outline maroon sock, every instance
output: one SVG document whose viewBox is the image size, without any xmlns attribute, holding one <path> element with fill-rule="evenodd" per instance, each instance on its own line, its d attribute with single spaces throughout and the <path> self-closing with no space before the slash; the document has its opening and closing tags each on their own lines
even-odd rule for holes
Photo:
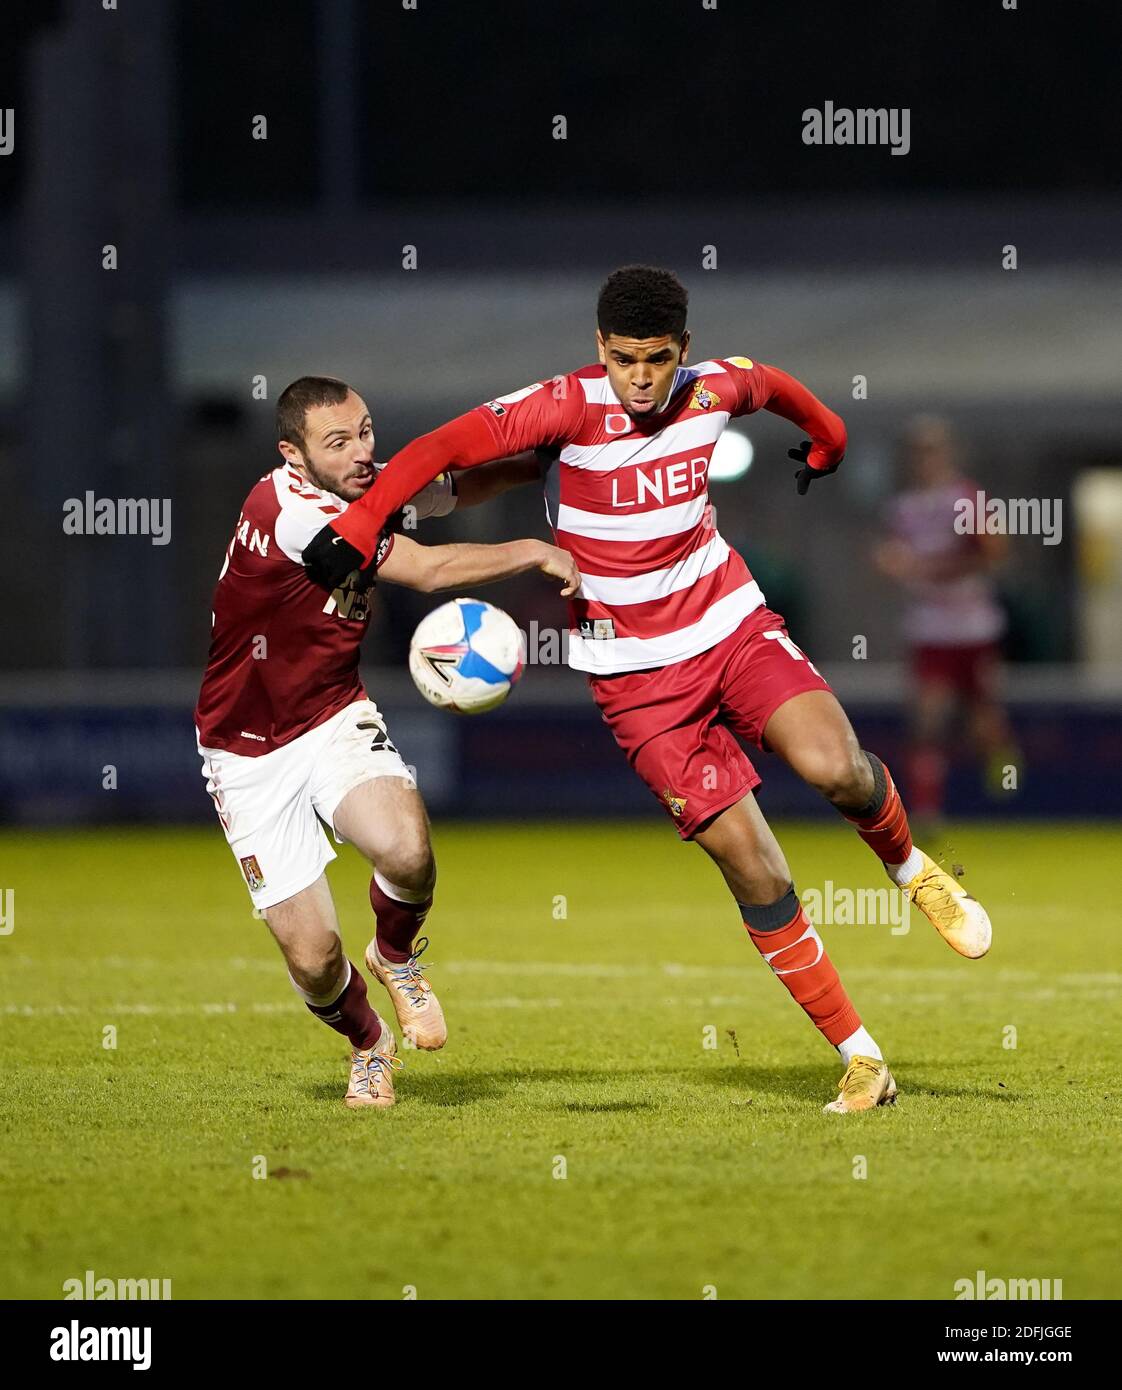
<svg viewBox="0 0 1122 1390">
<path fill-rule="evenodd" d="M 348 961 L 350 968 L 349 980 L 345 988 L 335 1001 L 325 1006 L 306 1004 L 310 1012 L 337 1032 L 345 1036 L 356 1049 L 365 1050 L 374 1046 L 381 1034 L 380 1020 L 368 1002 L 366 983 L 360 971 Z"/>
<path fill-rule="evenodd" d="M 413 944 L 433 903 L 432 895 L 418 903 L 405 903 L 386 894 L 372 875 L 370 883 L 370 901 L 376 917 L 376 936 L 378 949 L 384 959 L 396 964 L 404 963 L 411 957 Z"/>
</svg>

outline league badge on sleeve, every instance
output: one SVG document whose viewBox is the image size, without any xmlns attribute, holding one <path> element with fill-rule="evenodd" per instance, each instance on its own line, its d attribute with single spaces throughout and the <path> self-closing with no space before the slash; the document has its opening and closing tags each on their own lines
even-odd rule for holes
<svg viewBox="0 0 1122 1390">
<path fill-rule="evenodd" d="M 255 855 L 240 858 L 240 864 L 250 892 L 259 891 L 265 887 L 265 879 Z"/>
</svg>

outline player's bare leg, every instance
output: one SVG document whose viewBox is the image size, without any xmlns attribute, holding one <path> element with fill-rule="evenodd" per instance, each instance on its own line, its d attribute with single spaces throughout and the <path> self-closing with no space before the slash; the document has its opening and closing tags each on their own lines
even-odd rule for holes
<svg viewBox="0 0 1122 1390">
<path fill-rule="evenodd" d="M 345 1101 L 350 1108 L 390 1106 L 395 1100 L 392 1076 L 396 1047 L 394 1035 L 368 1003 L 365 979 L 344 955 L 335 910 L 325 874 L 307 888 L 265 910 L 265 919 L 284 956 L 293 985 L 304 999 L 309 1011 L 334 1030 L 347 1037 L 352 1046 L 351 1075 Z"/>
<path fill-rule="evenodd" d="M 971 959 L 987 953 L 992 936 L 988 914 L 952 875 L 913 845 L 907 815 L 888 770 L 875 754 L 862 750 L 837 698 L 827 691 L 807 691 L 785 701 L 766 724 L 765 741 L 809 784 L 817 788 L 855 827 L 861 837 L 880 858 L 894 884 L 903 889 L 952 948 Z"/>
<path fill-rule="evenodd" d="M 336 831 L 357 847 L 375 868 L 370 883 L 370 901 L 376 917 L 376 933 L 368 945 L 365 957 L 367 967 L 389 993 L 403 1034 L 414 1047 L 426 1050 L 440 1049 L 448 1039 L 443 1009 L 417 961 L 429 942 L 418 934 L 432 905 L 436 874 L 427 815 L 420 793 L 401 778 L 386 776 L 366 780 L 347 793 L 333 813 Z"/>
<path fill-rule="evenodd" d="M 895 1100 L 896 1086 L 876 1044 L 863 1025 L 844 988 L 817 932 L 808 920 L 795 893 L 788 864 L 752 793 L 715 817 L 693 837 L 719 867 L 736 901 L 749 935 L 766 962 L 825 1038 L 837 1048 L 846 1066 L 838 1098 L 824 1108 L 843 1113 L 869 1109 Z"/>
</svg>

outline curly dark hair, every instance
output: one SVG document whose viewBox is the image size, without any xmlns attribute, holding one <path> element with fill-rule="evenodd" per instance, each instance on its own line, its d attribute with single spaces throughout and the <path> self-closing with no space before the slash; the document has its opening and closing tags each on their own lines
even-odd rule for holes
<svg viewBox="0 0 1122 1390">
<path fill-rule="evenodd" d="M 686 327 L 688 292 L 673 272 L 652 266 L 630 265 L 616 270 L 607 278 L 600 290 L 597 307 L 598 327 L 605 338 L 611 333 L 640 340 L 668 335 L 680 342 Z"/>
</svg>

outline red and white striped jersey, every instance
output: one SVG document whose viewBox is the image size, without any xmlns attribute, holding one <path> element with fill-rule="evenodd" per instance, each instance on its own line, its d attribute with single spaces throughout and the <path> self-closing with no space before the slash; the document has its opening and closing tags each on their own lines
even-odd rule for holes
<svg viewBox="0 0 1122 1390">
<path fill-rule="evenodd" d="M 583 584 L 572 602 L 569 661 L 575 669 L 603 675 L 673 664 L 705 651 L 730 634 L 765 599 L 740 555 L 731 550 L 714 526 L 706 487 L 712 450 L 730 418 L 759 410 L 768 397 L 764 370 L 747 358 L 733 357 L 679 368 L 665 407 L 651 416 L 635 419 L 624 410 L 601 364 L 539 383 L 478 407 L 508 455 L 533 447 L 561 446 L 545 480 L 546 510 L 558 544 L 575 556 Z"/>
<path fill-rule="evenodd" d="M 907 599 L 903 617 L 904 637 L 915 646 L 959 646 L 995 642 L 1004 635 L 1005 619 L 993 577 L 966 564 L 981 543 L 977 536 L 960 534 L 955 528 L 956 508 L 961 498 L 975 496 L 977 484 L 963 478 L 933 487 L 912 489 L 898 495 L 888 509 L 889 532 L 921 559 L 949 561 L 962 556 L 962 572 L 937 579 L 911 579 L 903 585 Z"/>
</svg>

